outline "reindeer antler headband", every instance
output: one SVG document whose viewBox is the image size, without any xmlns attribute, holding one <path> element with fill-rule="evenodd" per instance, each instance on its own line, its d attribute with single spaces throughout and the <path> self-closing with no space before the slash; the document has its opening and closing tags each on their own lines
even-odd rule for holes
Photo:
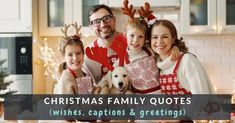
<svg viewBox="0 0 235 123">
<path fill-rule="evenodd" d="M 61 40 L 60 45 L 61 43 L 60 48 L 61 49 L 64 43 L 64 41 L 67 41 L 69 39 L 76 39 L 80 40 L 82 35 L 80 34 L 82 33 L 79 33 L 81 29 L 81 24 L 79 27 L 76 21 L 75 23 L 72 23 L 67 25 L 65 24 L 63 28 L 62 27 L 61 32 L 65 35 L 63 36 L 62 37 L 63 40 Z M 70 26 L 74 27 L 75 31 L 75 34 L 71 36 L 68 36 L 68 30 Z"/>
<path fill-rule="evenodd" d="M 64 39 L 67 39 L 68 37 L 67 33 L 68 29 L 70 26 L 70 24 L 68 25 L 65 24 L 63 28 L 62 27 L 61 32 L 65 35 L 61 37 Z"/>
<path fill-rule="evenodd" d="M 141 18 L 145 19 L 148 24 L 151 25 L 158 19 L 152 14 L 153 12 L 154 11 L 150 10 L 150 4 L 147 2 L 145 2 L 144 7 L 141 6 L 139 10 L 138 11 L 138 12 L 140 16 L 140 18 Z M 129 4 L 128 0 L 124 0 L 123 2 L 123 6 L 125 7 L 122 8 L 123 14 L 124 14 L 128 16 L 129 16 L 131 21 L 134 20 L 134 15 L 136 11 L 137 10 L 133 9 L 133 5 L 130 5 L 129 9 L 128 6 L 128 2 Z"/>
<path fill-rule="evenodd" d="M 123 3 L 123 7 L 121 8 L 123 12 L 123 14 L 127 15 L 128 16 L 129 16 L 131 21 L 134 20 L 134 15 L 136 11 L 137 10 L 133 9 L 133 5 L 131 5 L 128 7 L 129 0 L 128 2 L 128 0 L 124 0 Z"/>
<path fill-rule="evenodd" d="M 61 37 L 64 39 L 67 39 L 73 37 L 71 38 L 76 38 L 80 39 L 81 37 L 81 33 L 78 32 L 81 30 L 81 24 L 78 28 L 78 25 L 76 21 L 75 23 L 73 23 L 68 25 L 64 24 L 66 25 L 61 29 L 61 32 L 65 35 Z M 75 29 L 75 33 L 73 36 L 69 36 L 68 38 L 68 30 L 70 26 L 73 26 Z"/>
<path fill-rule="evenodd" d="M 147 2 L 146 1 L 143 8 L 142 5 L 138 11 L 140 16 L 140 17 L 144 18 L 148 17 L 147 18 L 151 16 L 152 16 L 153 11 L 150 10 L 150 4 Z"/>
<path fill-rule="evenodd" d="M 75 35 L 73 37 L 75 36 L 79 38 L 80 39 L 82 35 L 79 31 L 81 30 L 81 24 L 78 28 L 78 25 L 77 22 L 71 24 L 75 29 Z"/>
</svg>

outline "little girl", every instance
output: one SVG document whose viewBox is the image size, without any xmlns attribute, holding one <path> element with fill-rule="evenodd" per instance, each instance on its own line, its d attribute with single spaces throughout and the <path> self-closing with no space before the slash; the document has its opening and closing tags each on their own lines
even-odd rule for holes
<svg viewBox="0 0 235 123">
<path fill-rule="evenodd" d="M 91 93 L 92 88 L 92 84 L 91 77 L 87 76 L 87 73 L 83 67 L 82 69 L 82 65 L 84 61 L 84 47 L 82 42 L 78 33 L 80 29 L 77 28 L 77 23 L 71 25 L 74 26 L 76 30 L 76 34 L 73 36 L 67 37 L 67 31 L 70 25 L 66 26 L 65 24 L 65 28 L 61 31 L 65 34 L 65 36 L 61 42 L 60 46 L 60 50 L 64 58 L 65 62 L 61 64 L 59 72 L 61 73 L 61 76 L 55 90 L 55 94 L 87 94 Z"/>
</svg>

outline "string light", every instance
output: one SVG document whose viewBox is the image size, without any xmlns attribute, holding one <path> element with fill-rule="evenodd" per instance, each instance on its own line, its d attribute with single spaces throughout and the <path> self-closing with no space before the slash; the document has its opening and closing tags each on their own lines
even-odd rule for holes
<svg viewBox="0 0 235 123">
<path fill-rule="evenodd" d="M 57 81 L 58 81 L 58 75 L 57 75 L 59 64 L 60 66 L 60 60 L 58 56 L 57 56 L 53 50 L 53 49 L 48 46 L 47 38 L 44 38 L 43 41 L 37 41 L 37 45 L 39 46 L 40 50 L 40 54 L 39 58 L 44 62 L 44 65 L 43 65 L 45 69 L 44 74 L 44 75 L 49 76 L 51 76 L 51 78 Z"/>
</svg>

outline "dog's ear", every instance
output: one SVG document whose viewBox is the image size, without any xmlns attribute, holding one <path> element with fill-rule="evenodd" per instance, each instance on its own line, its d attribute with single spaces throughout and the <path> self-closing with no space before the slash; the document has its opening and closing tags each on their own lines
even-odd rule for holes
<svg viewBox="0 0 235 123">
<path fill-rule="evenodd" d="M 107 80 L 109 89 L 111 89 L 113 84 L 112 83 L 112 73 L 113 72 L 109 71 L 106 76 L 107 78 L 106 77 Z"/>
<path fill-rule="evenodd" d="M 109 89 L 111 89 L 113 85 L 112 82 L 112 81 L 107 82 L 109 83 Z"/>
<path fill-rule="evenodd" d="M 129 77 L 128 81 L 129 79 L 128 83 L 129 81 L 128 85 L 128 89 L 131 90 L 133 89 L 131 80 L 130 79 Z"/>
</svg>

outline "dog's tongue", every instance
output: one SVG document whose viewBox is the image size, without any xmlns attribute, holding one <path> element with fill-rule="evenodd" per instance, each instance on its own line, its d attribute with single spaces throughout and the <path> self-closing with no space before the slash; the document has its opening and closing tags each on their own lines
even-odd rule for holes
<svg viewBox="0 0 235 123">
<path fill-rule="evenodd" d="M 123 88 L 118 88 L 118 91 L 122 92 L 123 90 L 124 92 L 124 88 L 122 87 Z"/>
</svg>

